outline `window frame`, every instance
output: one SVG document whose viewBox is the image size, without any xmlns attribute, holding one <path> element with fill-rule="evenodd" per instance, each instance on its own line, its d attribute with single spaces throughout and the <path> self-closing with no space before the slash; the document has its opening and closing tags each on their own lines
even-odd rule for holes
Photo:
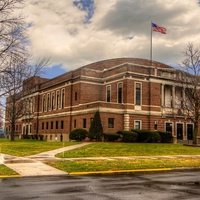
<svg viewBox="0 0 200 200">
<path fill-rule="evenodd" d="M 83 118 L 83 128 L 87 128 L 87 119 L 85 118 Z"/>
<path fill-rule="evenodd" d="M 111 102 L 111 85 L 107 85 L 106 88 L 106 102 L 109 103 Z M 108 99 L 108 90 L 109 92 L 110 90 L 109 97 L 109 102 Z M 109 90 L 108 89 L 109 87 Z"/>
<path fill-rule="evenodd" d="M 140 82 L 135 82 L 135 88 L 134 86 L 135 90 L 135 99 L 134 97 L 135 101 L 135 106 L 142 106 L 142 83 Z M 137 104 L 137 87 L 138 83 L 140 86 L 140 104 Z"/>
<path fill-rule="evenodd" d="M 114 128 L 115 126 L 115 118 L 111 117 L 109 117 L 108 120 L 108 128 Z M 110 120 L 111 120 L 111 121 L 110 122 Z"/>
<path fill-rule="evenodd" d="M 142 130 L 142 120 L 134 120 L 134 129 L 138 130 Z M 137 128 L 136 127 L 136 123 L 139 122 L 139 127 L 140 125 L 139 129 Z"/>
</svg>

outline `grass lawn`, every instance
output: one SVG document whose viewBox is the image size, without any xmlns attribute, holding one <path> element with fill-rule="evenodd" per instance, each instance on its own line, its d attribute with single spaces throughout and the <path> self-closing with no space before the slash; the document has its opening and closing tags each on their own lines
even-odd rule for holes
<svg viewBox="0 0 200 200">
<path fill-rule="evenodd" d="M 0 165 L 0 176 L 5 176 L 18 175 L 17 173 L 4 165 Z"/>
<path fill-rule="evenodd" d="M 180 158 L 176 159 L 159 159 L 155 160 L 149 159 L 143 159 L 125 160 L 121 160 L 109 161 L 105 160 L 93 161 L 59 161 L 47 163 L 48 164 L 54 167 L 70 173 L 75 172 L 89 172 L 104 171 L 108 171 L 113 170 L 111 171 L 123 170 L 127 170 L 146 169 L 167 168 L 188 167 L 200 167 L 200 159 L 196 159 L 188 158 L 186 159 Z"/>
<path fill-rule="evenodd" d="M 61 142 L 48 142 L 44 141 L 28 140 L 17 140 L 13 142 L 10 141 L 5 139 L 0 139 L 0 153 L 3 153 L 16 156 L 27 156 L 32 155 L 43 152 L 63 147 L 63 143 Z M 75 144 L 79 144 L 76 142 L 64 142 L 64 146 L 74 145 Z"/>
<path fill-rule="evenodd" d="M 84 147 L 70 151 L 64 153 L 64 157 L 68 158 L 87 157 L 97 157 L 101 156 L 105 157 L 124 156 L 138 156 L 169 155 L 200 155 L 200 147 L 194 147 L 184 146 L 180 144 L 167 144 L 155 143 L 157 144 L 151 143 L 93 143 Z M 63 157 L 63 153 L 56 155 L 59 157 Z"/>
</svg>

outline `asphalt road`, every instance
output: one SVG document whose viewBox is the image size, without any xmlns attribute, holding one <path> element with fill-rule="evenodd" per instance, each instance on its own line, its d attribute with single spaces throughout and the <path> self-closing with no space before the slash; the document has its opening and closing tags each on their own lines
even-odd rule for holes
<svg viewBox="0 0 200 200">
<path fill-rule="evenodd" d="M 173 200 L 177 199 L 182 200 L 188 199 L 189 200 L 200 200 L 200 171 L 183 171 L 181 172 L 172 172 L 126 175 L 98 176 L 84 176 L 80 177 L 66 176 L 36 177 L 0 179 L 0 200 L 51 200 L 152 200 L 169 200 Z"/>
</svg>

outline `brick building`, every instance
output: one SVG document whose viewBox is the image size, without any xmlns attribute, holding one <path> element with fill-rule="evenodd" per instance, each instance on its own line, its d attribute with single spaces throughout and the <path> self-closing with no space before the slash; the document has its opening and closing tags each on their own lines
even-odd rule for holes
<svg viewBox="0 0 200 200">
<path fill-rule="evenodd" d="M 181 113 L 181 100 L 184 96 L 183 88 L 175 81 L 176 77 L 176 70 L 173 68 L 164 64 L 156 62 L 151 63 L 147 60 L 130 58 L 119 58 L 101 61 L 87 65 L 52 79 L 44 79 L 37 76 L 27 80 L 23 87 L 32 86 L 32 93 L 25 97 L 29 100 L 30 113 L 22 117 L 16 125 L 16 133 L 21 134 L 43 134 L 47 140 L 63 139 L 68 141 L 70 131 L 76 128 L 84 128 L 88 130 L 95 112 L 99 109 L 101 117 L 104 133 L 115 133 L 120 130 L 143 129 L 167 131 L 171 131 L 174 137 L 180 140 L 185 140 L 192 139 L 193 129 L 193 124 Z M 9 124 L 6 129 L 9 130 Z"/>
</svg>

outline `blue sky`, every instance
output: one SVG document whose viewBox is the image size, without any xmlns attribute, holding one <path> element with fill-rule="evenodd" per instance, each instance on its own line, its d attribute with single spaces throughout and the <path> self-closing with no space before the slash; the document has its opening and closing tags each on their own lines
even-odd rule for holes
<svg viewBox="0 0 200 200">
<path fill-rule="evenodd" d="M 36 59 L 45 57 L 50 58 L 51 62 L 48 72 L 50 77 L 56 76 L 63 72 L 75 69 L 89 63 L 101 60 L 119 57 L 133 57 L 149 59 L 150 55 L 150 30 L 151 20 L 161 26 L 165 27 L 168 30 L 166 35 L 154 32 L 153 35 L 153 59 L 157 61 L 172 65 L 177 65 L 183 58 L 182 52 L 189 41 L 197 45 L 200 40 L 200 7 L 197 0 L 164 0 L 166 1 L 158 0 L 62 0 L 57 1 L 53 0 L 26 0 L 23 12 L 26 17 L 27 23 L 32 25 L 27 29 L 27 34 L 30 39 L 30 52 Z"/>
<path fill-rule="evenodd" d="M 85 23 L 89 23 L 92 18 L 94 14 L 94 8 L 95 10 L 94 4 L 94 0 L 74 0 L 73 2 L 75 6 L 79 8 L 81 10 L 85 11 L 87 13 L 85 17 Z"/>
<path fill-rule="evenodd" d="M 42 77 L 46 78 L 50 78 L 50 79 L 55 77 L 61 75 L 66 72 L 65 68 L 61 65 L 57 64 L 58 65 L 54 65 L 50 67 L 46 68 L 44 68 L 44 70 L 41 75 Z"/>
</svg>

